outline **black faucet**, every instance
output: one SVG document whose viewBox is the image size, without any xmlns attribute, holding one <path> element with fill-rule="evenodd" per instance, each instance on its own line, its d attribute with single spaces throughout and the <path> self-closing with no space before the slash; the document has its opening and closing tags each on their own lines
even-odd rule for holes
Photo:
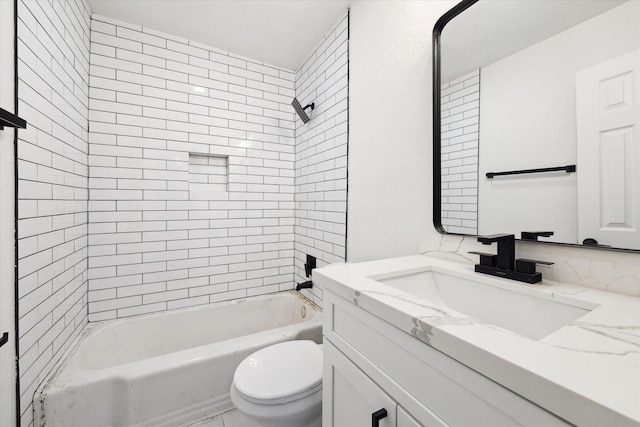
<svg viewBox="0 0 640 427">
<path fill-rule="evenodd" d="M 529 283 L 539 283 L 542 279 L 541 273 L 536 272 L 536 264 L 552 265 L 552 262 L 541 261 L 526 259 L 515 259 L 515 236 L 512 234 L 494 234 L 496 235 L 482 236 L 478 236 L 478 242 L 487 245 L 497 242 L 498 246 L 497 255 L 474 251 L 469 253 L 480 255 L 480 263 L 475 265 L 475 271 L 477 272 L 524 282 Z"/>
<path fill-rule="evenodd" d="M 512 234 L 494 234 L 496 235 L 482 236 L 477 237 L 479 242 L 485 245 L 490 245 L 496 241 L 498 245 L 497 258 L 497 268 L 504 270 L 513 270 L 515 263 L 515 236 Z"/>
</svg>

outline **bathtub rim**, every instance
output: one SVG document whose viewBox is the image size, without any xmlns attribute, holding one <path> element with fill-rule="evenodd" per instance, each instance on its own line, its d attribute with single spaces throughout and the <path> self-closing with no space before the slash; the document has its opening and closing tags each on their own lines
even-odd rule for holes
<svg viewBox="0 0 640 427">
<path fill-rule="evenodd" d="M 295 290 L 286 290 L 284 291 L 272 292 L 253 296 L 249 296 L 211 303 L 179 308 L 163 310 L 154 312 L 137 314 L 121 318 L 100 320 L 89 322 L 83 327 L 83 331 L 88 330 L 89 332 L 112 325 L 123 323 L 133 320 L 142 319 L 150 319 L 156 317 L 160 317 L 169 314 L 175 314 L 199 311 L 209 309 L 215 306 L 224 306 L 240 304 L 249 299 L 266 299 L 270 297 L 289 294 L 299 299 L 304 303 L 311 306 L 317 312 L 322 313 L 323 309 L 302 293 Z"/>
<path fill-rule="evenodd" d="M 114 366 L 95 369 L 85 368 L 80 364 L 77 356 L 78 350 L 86 340 L 89 335 L 98 329 L 112 324 L 124 322 L 139 318 L 148 318 L 165 315 L 169 312 L 174 313 L 206 309 L 218 305 L 231 305 L 238 304 L 248 299 L 265 299 L 269 297 L 287 294 L 297 298 L 303 303 L 311 307 L 314 311 L 314 317 L 301 322 L 283 326 L 279 328 L 268 330 L 194 347 L 130 362 L 116 366 L 124 367 L 125 371 L 129 371 L 146 362 L 163 359 L 172 359 L 180 356 L 184 353 L 193 352 L 202 352 L 209 347 L 216 346 L 224 342 L 248 340 L 253 336 L 261 334 L 265 335 L 274 330 L 293 329 L 302 324 L 307 323 L 311 326 L 319 324 L 322 329 L 323 309 L 300 292 L 295 290 L 281 291 L 246 297 L 189 307 L 131 316 L 119 319 L 112 319 L 93 322 L 88 322 L 65 351 L 55 363 L 54 367 L 35 391 L 32 400 L 34 407 L 39 399 L 43 398 L 51 392 L 57 391 L 64 387 L 56 384 L 56 380 L 73 380 L 75 375 L 64 376 L 66 369 L 70 368 L 72 375 L 82 371 L 91 375 L 83 377 L 91 382 L 98 382 L 108 376 L 107 374 Z M 124 380 L 128 376 L 118 376 Z"/>
</svg>

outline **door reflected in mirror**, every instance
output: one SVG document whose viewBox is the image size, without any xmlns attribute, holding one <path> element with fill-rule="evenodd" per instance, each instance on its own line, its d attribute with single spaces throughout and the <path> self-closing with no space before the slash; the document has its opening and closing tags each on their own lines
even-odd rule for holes
<svg viewBox="0 0 640 427">
<path fill-rule="evenodd" d="M 475 235 L 530 232 L 554 232 L 551 236 L 539 237 L 540 241 L 640 250 L 640 52 L 640 1 L 592 0 L 541 1 L 537 0 L 482 0 L 462 2 L 458 15 L 443 17 L 434 30 L 434 79 L 435 113 L 434 147 L 435 193 L 439 195 L 434 212 L 436 227 L 448 233 Z"/>
</svg>

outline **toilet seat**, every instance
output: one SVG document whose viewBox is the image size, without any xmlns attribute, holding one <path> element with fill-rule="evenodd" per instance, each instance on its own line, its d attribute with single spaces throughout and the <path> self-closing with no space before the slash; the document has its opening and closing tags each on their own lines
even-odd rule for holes
<svg viewBox="0 0 640 427">
<path fill-rule="evenodd" d="M 233 382 L 236 390 L 241 397 L 251 402 L 264 405 L 281 404 L 301 399 L 318 392 L 322 389 L 322 350 L 315 342 L 308 340 L 298 340 L 280 343 L 262 349 L 252 354 L 241 362 L 235 372 Z"/>
</svg>

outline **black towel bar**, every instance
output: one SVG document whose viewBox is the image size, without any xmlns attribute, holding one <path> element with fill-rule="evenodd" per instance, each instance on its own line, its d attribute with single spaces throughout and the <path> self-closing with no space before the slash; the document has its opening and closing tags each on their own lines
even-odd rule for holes
<svg viewBox="0 0 640 427">
<path fill-rule="evenodd" d="M 565 166 L 531 169 L 510 171 L 498 172 L 487 172 L 486 175 L 487 178 L 491 179 L 496 176 L 523 174 L 540 173 L 545 172 L 564 171 L 568 173 L 576 172 L 576 165 L 569 165 Z"/>
</svg>

